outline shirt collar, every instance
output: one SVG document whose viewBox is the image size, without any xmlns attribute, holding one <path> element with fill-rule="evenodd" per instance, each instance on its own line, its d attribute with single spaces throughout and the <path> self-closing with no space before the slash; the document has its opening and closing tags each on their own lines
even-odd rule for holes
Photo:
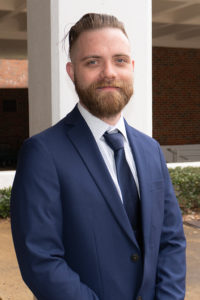
<svg viewBox="0 0 200 300">
<path fill-rule="evenodd" d="M 122 133 L 126 141 L 127 141 L 127 136 L 124 121 L 122 112 L 120 118 L 116 125 L 112 126 L 110 125 L 98 118 L 93 115 L 80 104 L 80 101 L 78 104 L 78 108 L 82 116 L 86 122 L 92 133 L 96 141 L 98 141 L 102 138 L 103 134 L 107 131 L 109 132 L 113 131 L 118 130 Z"/>
</svg>

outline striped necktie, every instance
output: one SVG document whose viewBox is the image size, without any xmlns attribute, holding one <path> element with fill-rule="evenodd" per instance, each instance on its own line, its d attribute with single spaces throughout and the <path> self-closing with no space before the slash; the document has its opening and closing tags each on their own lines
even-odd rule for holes
<svg viewBox="0 0 200 300">
<path fill-rule="evenodd" d="M 140 201 L 138 192 L 133 175 L 128 164 L 125 156 L 124 145 L 124 140 L 123 135 L 119 132 L 114 133 L 110 133 L 106 132 L 103 136 L 104 136 L 106 142 L 111 148 L 114 152 L 115 161 L 116 167 L 117 177 L 121 192 L 125 209 L 128 216 L 129 220 L 136 235 L 137 240 L 141 239 L 141 232 Z"/>
</svg>

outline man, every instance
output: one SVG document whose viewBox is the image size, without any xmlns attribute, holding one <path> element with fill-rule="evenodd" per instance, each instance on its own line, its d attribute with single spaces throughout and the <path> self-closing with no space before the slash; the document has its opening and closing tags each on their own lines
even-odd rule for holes
<svg viewBox="0 0 200 300">
<path fill-rule="evenodd" d="M 39 300 L 165 300 L 184 300 L 185 260 L 185 241 L 179 209 L 160 148 L 156 141 L 130 127 L 122 117 L 122 110 L 129 100 L 133 92 L 133 65 L 128 37 L 122 24 L 114 16 L 95 14 L 86 14 L 69 31 L 69 50 L 71 61 L 67 65 L 67 72 L 74 83 L 80 101 L 73 111 L 53 127 L 27 140 L 22 147 L 12 193 L 11 209 L 12 213 L 12 230 L 17 255 L 23 279 Z"/>
</svg>

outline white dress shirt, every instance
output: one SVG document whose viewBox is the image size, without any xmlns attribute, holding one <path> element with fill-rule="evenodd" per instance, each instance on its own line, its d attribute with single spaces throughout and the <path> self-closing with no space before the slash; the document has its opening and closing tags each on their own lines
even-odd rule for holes
<svg viewBox="0 0 200 300">
<path fill-rule="evenodd" d="M 135 163 L 134 160 L 127 136 L 123 117 L 122 114 L 119 120 L 115 126 L 110 125 L 98 118 L 93 115 L 88 111 L 78 102 L 78 108 L 82 116 L 86 122 L 92 133 L 104 160 L 108 170 L 116 187 L 122 201 L 123 201 L 120 188 L 118 183 L 115 163 L 114 154 L 113 150 L 109 147 L 105 140 L 103 136 L 106 131 L 110 132 L 118 130 L 123 134 L 124 140 L 124 147 L 126 159 L 128 163 L 134 178 L 139 193 L 139 186 Z"/>
</svg>

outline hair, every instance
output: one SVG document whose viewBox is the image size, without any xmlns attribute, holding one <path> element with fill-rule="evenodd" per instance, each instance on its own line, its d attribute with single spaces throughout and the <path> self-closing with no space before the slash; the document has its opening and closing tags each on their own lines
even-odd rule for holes
<svg viewBox="0 0 200 300">
<path fill-rule="evenodd" d="M 83 15 L 81 19 L 73 26 L 71 28 L 69 31 L 68 35 L 69 39 L 69 57 L 71 58 L 72 54 L 72 50 L 74 45 L 78 38 L 81 34 L 82 33 L 86 31 L 99 29 L 106 28 L 116 28 L 121 30 L 125 35 L 128 39 L 128 36 L 125 30 L 124 24 L 118 20 L 115 16 L 104 14 L 89 13 L 84 15 Z M 65 38 L 66 39 L 67 35 Z"/>
</svg>

